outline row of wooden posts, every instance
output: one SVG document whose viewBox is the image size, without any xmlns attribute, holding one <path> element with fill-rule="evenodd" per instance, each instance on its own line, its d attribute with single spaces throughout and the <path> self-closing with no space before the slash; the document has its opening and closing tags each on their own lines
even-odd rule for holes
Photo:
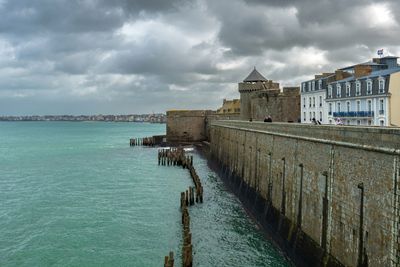
<svg viewBox="0 0 400 267">
<path fill-rule="evenodd" d="M 156 144 L 154 138 L 155 137 L 144 137 L 142 138 L 131 138 L 130 141 L 130 146 L 149 146 L 154 147 Z"/>
<path fill-rule="evenodd" d="M 186 199 L 183 199 L 182 194 L 186 194 L 182 192 L 181 195 L 181 202 L 182 220 L 183 236 L 182 257 L 182 266 L 185 267 L 192 267 L 193 263 L 192 245 L 191 241 L 192 237 L 190 230 L 190 217 L 187 204 L 188 198 L 187 193 L 186 195 Z M 192 206 L 194 202 L 195 201 L 190 201 L 190 203 L 193 203 Z"/>
<path fill-rule="evenodd" d="M 182 258 L 182 267 L 192 267 L 193 263 L 193 253 L 192 236 L 190 230 L 190 217 L 188 207 L 193 205 L 198 202 L 203 203 L 203 188 L 199 177 L 196 172 L 195 168 L 193 166 L 193 156 L 186 156 L 183 148 L 170 148 L 168 149 L 160 149 L 158 153 L 158 165 L 177 166 L 181 166 L 189 170 L 192 179 L 195 186 L 194 187 L 190 186 L 185 192 L 181 192 L 180 206 L 182 215 L 182 229 L 183 235 Z M 164 267 L 173 267 L 173 259 L 171 262 L 171 251 L 170 256 L 166 256 L 165 259 Z"/>
<path fill-rule="evenodd" d="M 199 177 L 196 172 L 195 168 L 193 166 L 193 156 L 186 156 L 183 148 L 171 148 L 167 149 L 160 149 L 158 153 L 158 165 L 164 165 L 171 166 L 169 165 L 177 166 L 181 166 L 189 170 L 192 179 L 195 186 L 196 195 L 195 196 L 196 202 L 203 203 L 203 188 Z"/>
</svg>

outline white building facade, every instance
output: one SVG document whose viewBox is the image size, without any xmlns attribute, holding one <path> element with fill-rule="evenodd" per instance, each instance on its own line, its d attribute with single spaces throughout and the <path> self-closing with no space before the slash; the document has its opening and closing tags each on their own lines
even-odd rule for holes
<svg viewBox="0 0 400 267">
<path fill-rule="evenodd" d="M 316 78 L 302 83 L 301 86 L 301 123 L 312 123 L 312 119 L 314 118 L 324 124 L 328 123 L 325 98 L 326 98 L 327 85 L 329 81 L 333 78 L 334 74 L 326 74 L 324 75 L 316 76 Z"/>
<path fill-rule="evenodd" d="M 339 121 L 345 125 L 384 126 L 399 126 L 400 116 L 399 112 L 400 108 L 400 67 L 397 63 L 397 57 L 390 57 L 376 58 L 371 62 L 364 63 L 344 68 L 336 71 L 336 75 L 316 76 L 316 79 L 308 81 L 302 83 L 301 92 L 301 123 L 312 123 L 312 117 L 324 124 L 335 124 Z"/>
<path fill-rule="evenodd" d="M 374 64 L 375 68 L 368 67 L 371 71 L 366 75 L 357 75 L 356 70 L 352 76 L 344 79 L 332 82 L 328 84 L 326 100 L 327 112 L 326 116 L 329 124 L 334 124 L 339 119 L 345 125 L 392 126 L 390 115 L 390 103 L 391 93 L 389 92 L 391 75 L 400 72 L 400 68 L 397 65 L 397 57 L 382 58 L 381 63 L 388 63 L 386 64 Z"/>
</svg>

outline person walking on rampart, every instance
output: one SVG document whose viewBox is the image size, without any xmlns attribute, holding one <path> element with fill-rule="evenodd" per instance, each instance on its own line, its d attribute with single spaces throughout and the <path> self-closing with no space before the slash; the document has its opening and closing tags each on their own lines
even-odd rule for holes
<svg viewBox="0 0 400 267">
<path fill-rule="evenodd" d="M 321 122 L 317 120 L 314 118 L 312 120 L 313 124 L 317 125 L 321 125 Z"/>
<path fill-rule="evenodd" d="M 265 117 L 264 122 L 272 122 L 272 120 L 271 115 L 267 115 L 269 116 Z"/>
<path fill-rule="evenodd" d="M 343 125 L 343 123 L 341 119 L 340 118 L 336 118 L 335 123 L 336 121 L 336 125 Z"/>
</svg>

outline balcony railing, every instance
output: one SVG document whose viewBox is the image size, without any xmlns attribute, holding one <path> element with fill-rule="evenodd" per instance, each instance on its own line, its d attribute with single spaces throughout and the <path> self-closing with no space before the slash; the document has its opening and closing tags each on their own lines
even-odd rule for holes
<svg viewBox="0 0 400 267">
<path fill-rule="evenodd" d="M 333 116 L 336 117 L 373 117 L 374 115 L 374 111 L 357 111 L 359 112 L 353 111 L 355 112 L 333 112 Z"/>
</svg>

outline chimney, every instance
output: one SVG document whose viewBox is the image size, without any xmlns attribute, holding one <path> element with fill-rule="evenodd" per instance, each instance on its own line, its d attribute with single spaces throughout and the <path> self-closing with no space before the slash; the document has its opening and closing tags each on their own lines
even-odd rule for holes
<svg viewBox="0 0 400 267">
<path fill-rule="evenodd" d="M 344 76 L 344 72 L 341 70 L 336 70 L 335 73 L 335 79 L 336 81 L 341 80 L 345 78 Z"/>
<path fill-rule="evenodd" d="M 342 80 L 343 79 L 347 78 L 351 76 L 351 74 L 342 70 L 336 70 L 335 72 L 334 81 Z M 328 78 L 328 82 L 330 82 L 333 80 L 329 79 Z"/>
<path fill-rule="evenodd" d="M 372 67 L 368 65 L 356 65 L 354 68 L 355 79 L 356 78 L 357 78 L 365 76 L 370 75 L 372 71 Z"/>
<path fill-rule="evenodd" d="M 334 73 L 324 73 L 326 72 L 322 73 L 322 77 L 326 77 L 334 75 Z"/>
</svg>

